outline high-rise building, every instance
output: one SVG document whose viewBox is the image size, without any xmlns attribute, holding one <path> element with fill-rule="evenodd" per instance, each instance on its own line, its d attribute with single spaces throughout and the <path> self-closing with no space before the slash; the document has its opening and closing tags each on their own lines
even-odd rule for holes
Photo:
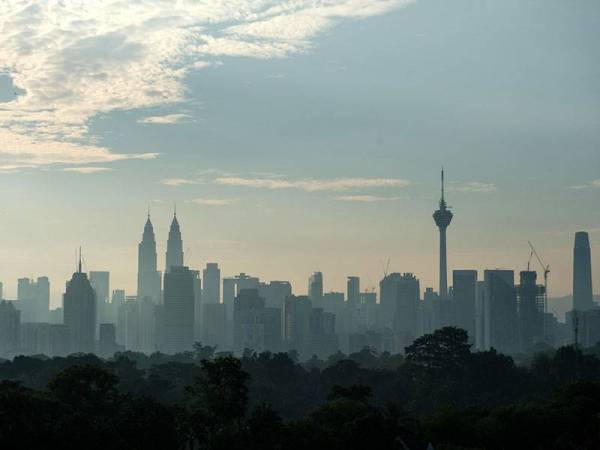
<svg viewBox="0 0 600 450">
<path fill-rule="evenodd" d="M 63 297 L 63 306 L 64 324 L 68 327 L 70 336 L 70 351 L 75 352 L 91 353 L 95 351 L 96 321 L 96 295 L 94 290 L 91 285 L 86 273 L 82 272 L 80 256 L 78 271 L 74 273 L 71 279 L 67 284 L 66 291 Z"/>
<path fill-rule="evenodd" d="M 453 317 L 455 325 L 467 331 L 471 342 L 474 342 L 475 336 L 475 307 L 476 287 L 478 275 L 476 270 L 453 270 L 453 295 L 452 299 L 453 303 L 454 311 Z"/>
<path fill-rule="evenodd" d="M 309 277 L 308 286 L 308 296 L 314 306 L 318 307 L 322 306 L 323 294 L 323 274 L 320 272 L 315 272 Z"/>
<path fill-rule="evenodd" d="M 112 323 L 101 323 L 99 327 L 99 354 L 104 357 L 109 357 L 113 355 L 117 350 L 116 337 L 116 326 Z"/>
<path fill-rule="evenodd" d="M 295 350 L 299 355 L 301 359 L 305 359 L 310 358 L 310 322 L 312 306 L 311 301 L 307 296 L 290 296 L 284 302 L 284 307 L 282 313 L 282 319 L 283 337 L 285 346 L 287 351 Z"/>
<path fill-rule="evenodd" d="M 420 297 L 420 285 L 419 281 L 413 274 L 409 273 L 402 274 L 398 273 L 392 273 L 383 278 L 380 283 L 380 300 L 384 321 L 383 325 L 389 328 L 394 332 L 400 332 L 415 337 L 419 328 L 418 323 L 418 312 Z"/>
<path fill-rule="evenodd" d="M 169 271 L 164 274 L 164 351 L 169 354 L 179 353 L 185 351 L 191 351 L 194 341 L 194 305 L 195 301 L 194 288 L 194 276 L 187 266 L 171 266 Z"/>
<path fill-rule="evenodd" d="M 217 263 L 207 263 L 205 268 L 203 271 L 203 277 L 204 283 L 202 295 L 202 301 L 204 304 L 215 303 L 220 303 L 221 292 L 220 291 L 220 276 L 221 276 L 219 267 Z"/>
<path fill-rule="evenodd" d="M 234 319 L 234 351 L 241 354 L 246 348 L 257 352 L 261 352 L 265 350 L 265 329 L 264 318 L 265 302 L 264 298 L 260 297 L 257 289 L 242 289 L 235 298 L 233 315 Z"/>
<path fill-rule="evenodd" d="M 177 220 L 176 214 L 175 212 L 170 227 L 167 244 L 166 258 L 165 269 L 165 273 L 170 272 L 172 267 L 179 267 L 183 266 L 184 257 L 181 233 L 179 224 Z"/>
<path fill-rule="evenodd" d="M 17 290 L 17 307 L 21 312 L 21 318 L 23 322 L 43 322 L 48 320 L 49 313 L 50 291 L 49 279 L 46 277 L 38 277 L 37 281 L 27 278 L 22 278 L 18 279 Z"/>
<path fill-rule="evenodd" d="M 501 352 L 513 352 L 518 350 L 517 301 L 516 291 L 514 283 L 514 271 L 510 270 L 497 270 L 485 270 L 484 275 L 484 283 L 485 283 L 483 312 L 484 316 L 484 347 L 486 350 L 493 348 Z"/>
<path fill-rule="evenodd" d="M 544 339 L 544 286 L 536 284 L 537 273 L 534 271 L 520 271 L 520 283 L 517 290 L 519 321 L 519 330 L 520 346 L 522 351 L 529 351 L 536 342 L 542 342 Z"/>
<path fill-rule="evenodd" d="M 348 305 L 354 308 L 358 308 L 360 301 L 360 278 L 356 276 L 349 276 L 347 279 L 347 291 L 346 300 L 348 303 Z"/>
<path fill-rule="evenodd" d="M 96 305 L 97 309 L 96 314 L 96 318 L 97 322 L 96 326 L 97 334 L 99 331 L 99 324 L 111 322 L 111 318 L 110 299 L 109 295 L 110 291 L 110 275 L 108 271 L 89 271 L 89 277 L 90 283 L 96 294 Z"/>
<path fill-rule="evenodd" d="M 593 299 L 591 261 L 591 251 L 589 241 L 589 237 L 587 232 L 580 231 L 575 234 L 574 250 L 573 255 L 573 309 L 577 311 L 587 311 L 596 307 Z"/>
<path fill-rule="evenodd" d="M 282 309 L 284 300 L 292 294 L 292 288 L 289 281 L 271 281 L 268 283 L 261 282 L 258 287 L 259 291 L 259 295 L 265 299 L 265 303 L 267 307 L 278 308 Z"/>
<path fill-rule="evenodd" d="M 194 341 L 201 341 L 202 312 L 202 283 L 199 270 L 191 270 L 194 280 Z"/>
<path fill-rule="evenodd" d="M 20 341 L 21 313 L 15 307 L 13 301 L 0 300 L 0 357 L 9 358 L 16 354 Z"/>
<path fill-rule="evenodd" d="M 202 319 L 202 343 L 206 345 L 217 346 L 221 350 L 231 348 L 232 344 L 229 343 L 227 337 L 228 328 L 229 324 L 233 323 L 232 320 L 228 321 L 226 315 L 225 304 L 221 303 L 210 303 L 208 304 L 203 304 Z"/>
<path fill-rule="evenodd" d="M 453 215 L 446 205 L 444 194 L 444 172 L 442 169 L 441 176 L 441 198 L 439 204 L 439 209 L 434 212 L 433 217 L 437 227 L 439 228 L 440 238 L 439 261 L 439 294 L 442 299 L 446 298 L 448 294 L 447 279 L 447 265 L 446 242 L 446 228 L 450 225 Z"/>
<path fill-rule="evenodd" d="M 138 246 L 138 263 L 137 286 L 137 296 L 139 299 L 148 298 L 155 304 L 161 303 L 161 275 L 157 268 L 157 256 L 155 236 L 149 213 L 144 228 L 142 239 Z"/>
</svg>

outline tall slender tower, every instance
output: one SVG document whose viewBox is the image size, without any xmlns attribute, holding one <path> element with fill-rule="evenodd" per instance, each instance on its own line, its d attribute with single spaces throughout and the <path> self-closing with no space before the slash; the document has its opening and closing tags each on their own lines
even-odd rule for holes
<svg viewBox="0 0 600 450">
<path fill-rule="evenodd" d="M 441 198 L 439 204 L 439 209 L 434 212 L 433 217 L 437 227 L 439 228 L 440 236 L 440 261 L 439 290 L 439 294 L 441 298 L 446 298 L 448 294 L 447 279 L 447 265 L 446 242 L 446 228 L 450 225 L 453 215 L 446 205 L 444 194 L 444 171 L 442 168 L 441 175 Z"/>
<path fill-rule="evenodd" d="M 573 266 L 573 309 L 579 311 L 586 311 L 594 308 L 592 285 L 591 258 L 591 252 L 588 233 L 581 231 L 575 234 Z"/>
<path fill-rule="evenodd" d="M 179 266 L 183 266 L 183 259 L 184 257 L 182 243 L 181 234 L 175 211 L 170 228 L 167 244 L 165 273 L 169 273 L 172 267 Z"/>
<path fill-rule="evenodd" d="M 146 298 L 150 299 L 155 304 L 160 303 L 161 281 L 160 273 L 157 269 L 157 257 L 155 236 L 152 224 L 150 218 L 149 212 L 144 229 L 142 240 L 138 246 L 138 267 L 137 290 L 137 295 L 140 300 Z"/>
<path fill-rule="evenodd" d="M 81 253 L 80 249 L 78 268 L 66 286 L 66 291 L 63 297 L 63 306 L 64 324 L 69 328 L 70 342 L 70 351 L 74 352 L 93 353 L 95 348 L 96 320 L 96 294 L 90 283 L 86 273 L 82 273 Z"/>
</svg>

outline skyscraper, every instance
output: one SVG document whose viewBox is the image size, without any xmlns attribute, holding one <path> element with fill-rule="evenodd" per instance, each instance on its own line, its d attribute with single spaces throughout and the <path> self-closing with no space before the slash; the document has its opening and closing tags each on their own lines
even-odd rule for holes
<svg viewBox="0 0 600 450">
<path fill-rule="evenodd" d="M 360 300 L 360 278 L 355 276 L 349 276 L 347 279 L 347 294 L 346 298 L 349 306 L 356 308 L 359 306 Z"/>
<path fill-rule="evenodd" d="M 157 269 L 157 257 L 155 236 L 149 213 L 144 229 L 142 240 L 138 246 L 138 265 L 137 288 L 137 295 L 138 299 L 149 298 L 152 303 L 156 304 L 160 303 L 161 285 L 161 278 L 160 273 Z"/>
<path fill-rule="evenodd" d="M 37 281 L 27 278 L 22 278 L 18 279 L 17 292 L 18 308 L 21 312 L 21 318 L 23 322 L 43 322 L 48 320 L 49 312 L 49 290 L 50 292 L 49 279 L 46 277 L 38 277 Z"/>
<path fill-rule="evenodd" d="M 476 298 L 477 270 L 453 270 L 453 300 L 455 313 L 453 322 L 461 328 L 467 331 L 471 342 L 474 342 L 475 336 L 475 304 Z"/>
<path fill-rule="evenodd" d="M 323 276 L 321 272 L 315 272 L 309 277 L 308 286 L 308 296 L 312 303 L 313 307 L 318 307 L 322 306 L 323 292 Z"/>
<path fill-rule="evenodd" d="M 418 329 L 418 312 L 420 297 L 420 284 L 418 279 L 411 273 L 392 273 L 383 278 L 380 283 L 380 299 L 383 317 L 383 325 L 390 328 L 392 331 L 404 333 L 415 336 Z"/>
<path fill-rule="evenodd" d="M 83 273 L 81 267 L 81 255 L 78 266 L 78 271 L 74 273 L 71 279 L 67 284 L 66 291 L 63 298 L 64 318 L 64 324 L 68 327 L 70 336 L 70 350 L 73 352 L 80 352 L 89 353 L 94 352 L 95 348 L 96 306 L 96 294 L 89 281 L 86 273 Z"/>
<path fill-rule="evenodd" d="M 220 291 L 220 270 L 217 263 L 207 263 L 205 268 L 203 271 L 203 275 L 204 285 L 202 293 L 202 300 L 203 304 L 213 303 L 220 303 L 221 292 Z"/>
<path fill-rule="evenodd" d="M 112 319 L 109 300 L 110 284 L 110 273 L 107 271 L 89 271 L 89 277 L 90 283 L 96 294 L 96 337 L 99 337 L 99 325 L 102 323 L 110 323 Z"/>
<path fill-rule="evenodd" d="M 522 351 L 529 351 L 534 344 L 543 340 L 544 336 L 543 322 L 544 320 L 544 286 L 536 284 L 537 273 L 534 271 L 520 271 L 520 283 L 517 290 L 518 298 L 519 326 L 520 345 Z"/>
<path fill-rule="evenodd" d="M 573 309 L 577 311 L 587 311 L 594 308 L 592 285 L 591 258 L 591 252 L 588 233 L 580 231 L 575 234 L 574 250 L 573 255 Z"/>
<path fill-rule="evenodd" d="M 441 175 L 441 198 L 439 204 L 439 209 L 434 212 L 433 217 L 437 227 L 439 228 L 440 236 L 440 249 L 439 253 L 440 257 L 439 262 L 439 294 L 442 299 L 446 299 L 448 294 L 447 281 L 447 267 L 446 244 L 446 229 L 450 224 L 454 214 L 447 208 L 444 196 L 444 172 L 442 168 Z"/>
<path fill-rule="evenodd" d="M 194 281 L 195 277 L 193 273 L 188 267 L 182 266 L 171 266 L 169 272 L 165 273 L 164 278 L 164 351 L 169 354 L 172 354 L 185 351 L 191 351 L 194 340 L 194 308 L 195 298 Z"/>
<path fill-rule="evenodd" d="M 181 234 L 179 224 L 177 220 L 176 213 L 174 213 L 173 219 L 170 227 L 167 244 L 165 272 L 169 273 L 172 267 L 183 266 L 184 255 Z"/>
<path fill-rule="evenodd" d="M 483 306 L 484 324 L 484 339 L 483 344 L 485 349 L 488 350 L 492 347 L 501 352 L 512 352 L 518 350 L 517 303 L 517 297 L 514 282 L 514 272 L 511 270 L 496 270 L 484 270 L 484 281 L 485 285 L 484 290 Z"/>
</svg>

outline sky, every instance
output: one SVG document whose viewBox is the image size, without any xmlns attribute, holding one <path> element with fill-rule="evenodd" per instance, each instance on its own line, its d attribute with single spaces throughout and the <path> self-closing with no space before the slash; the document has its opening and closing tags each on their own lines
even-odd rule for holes
<svg viewBox="0 0 600 450">
<path fill-rule="evenodd" d="M 424 286 L 437 286 L 438 235 L 431 216 L 439 200 L 439 174 L 442 164 L 446 170 L 448 202 L 455 215 L 448 232 L 448 269 L 526 268 L 531 240 L 550 269 L 549 296 L 562 296 L 571 292 L 573 232 L 586 229 L 590 234 L 595 292 L 600 290 L 600 5 L 596 0 L 316 0 L 140 1 L 9 0 L 0 3 L 0 278 L 7 298 L 15 297 L 17 277 L 50 276 L 53 305 L 59 305 L 65 282 L 74 270 L 76 249 L 82 245 L 86 269 L 111 271 L 111 289 L 122 288 L 135 294 L 138 245 L 149 206 L 154 224 L 161 268 L 175 202 L 188 266 L 201 269 L 207 262 L 219 262 L 224 277 L 244 272 L 269 280 L 291 280 L 295 293 L 305 293 L 310 272 L 322 270 L 326 290 L 344 290 L 347 275 L 361 276 L 361 289 L 377 287 L 389 260 L 389 271 L 414 272 Z"/>
</svg>

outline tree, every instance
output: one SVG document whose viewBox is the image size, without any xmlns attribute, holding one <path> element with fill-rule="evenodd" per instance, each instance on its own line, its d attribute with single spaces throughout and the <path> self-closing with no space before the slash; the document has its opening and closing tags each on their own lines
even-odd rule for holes
<svg viewBox="0 0 600 450">
<path fill-rule="evenodd" d="M 428 334 L 416 339 L 410 346 L 406 348 L 406 361 L 412 365 L 429 371 L 442 372 L 448 375 L 464 368 L 468 361 L 470 353 L 470 344 L 468 344 L 468 335 L 465 330 L 455 327 L 445 327 L 435 331 L 433 334 Z"/>
</svg>

